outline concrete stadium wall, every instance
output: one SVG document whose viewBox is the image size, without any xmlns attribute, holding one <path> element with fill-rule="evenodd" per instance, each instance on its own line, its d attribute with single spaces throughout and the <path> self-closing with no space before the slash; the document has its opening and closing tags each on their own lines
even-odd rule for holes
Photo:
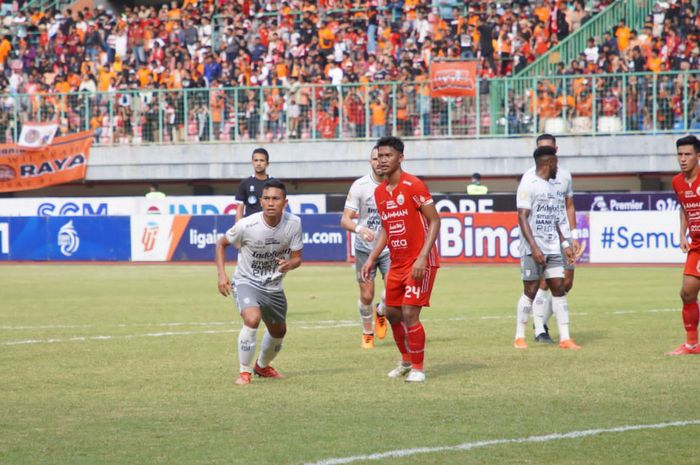
<svg viewBox="0 0 700 465">
<path fill-rule="evenodd" d="M 360 141 L 305 142 L 300 141 L 285 143 L 192 144 L 188 145 L 95 147 L 92 152 L 86 181 L 117 181 L 190 179 L 229 180 L 249 176 L 251 172 L 250 155 L 254 148 L 261 145 L 267 148 L 271 156 L 270 172 L 283 179 L 311 180 L 352 178 L 366 173 L 368 155 L 372 142 Z M 510 139 L 463 139 L 406 141 L 405 169 L 429 178 L 467 177 L 474 172 L 480 172 L 482 176 L 511 178 L 522 174 L 532 163 L 533 138 L 514 138 Z M 636 136 L 558 137 L 560 162 L 576 175 L 640 175 L 646 173 L 670 173 L 676 171 L 675 144 L 678 135 Z"/>
</svg>

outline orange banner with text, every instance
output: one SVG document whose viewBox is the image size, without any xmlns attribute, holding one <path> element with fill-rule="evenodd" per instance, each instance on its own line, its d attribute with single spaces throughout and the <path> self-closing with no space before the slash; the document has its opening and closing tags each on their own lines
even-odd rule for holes
<svg viewBox="0 0 700 465">
<path fill-rule="evenodd" d="M 431 64 L 429 81 L 430 83 L 430 97 L 451 97 L 476 96 L 476 85 L 477 65 L 476 61 L 465 61 L 463 62 L 435 62 Z"/>
<path fill-rule="evenodd" d="M 89 152 L 93 139 L 92 131 L 84 131 L 61 137 L 56 137 L 51 144 L 38 149 L 29 149 L 12 144 L 6 144 L 0 145 L 0 192 L 10 192 L 36 189 L 53 185 L 84 179 L 86 174 Z"/>
</svg>

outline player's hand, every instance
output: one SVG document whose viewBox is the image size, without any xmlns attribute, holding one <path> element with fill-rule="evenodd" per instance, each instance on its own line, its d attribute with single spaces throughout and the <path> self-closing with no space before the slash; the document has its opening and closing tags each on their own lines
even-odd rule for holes
<svg viewBox="0 0 700 465">
<path fill-rule="evenodd" d="M 573 246 L 569 246 L 564 249 L 564 254 L 568 265 L 569 264 L 573 264 L 576 260 L 576 256 L 574 252 L 574 248 Z"/>
<path fill-rule="evenodd" d="M 226 297 L 230 295 L 231 289 L 231 283 L 228 277 L 224 274 L 219 274 L 218 279 L 218 289 L 221 294 Z"/>
<path fill-rule="evenodd" d="M 369 257 L 363 265 L 360 271 L 360 277 L 363 283 L 366 282 L 370 281 L 371 271 L 372 268 L 374 264 L 374 261 L 370 258 Z"/>
<path fill-rule="evenodd" d="M 292 269 L 292 264 L 286 259 L 282 257 L 277 257 L 276 259 L 278 266 L 278 271 L 282 273 L 286 273 Z"/>
<path fill-rule="evenodd" d="M 375 235 L 374 231 L 369 228 L 362 226 L 359 231 L 358 235 L 362 240 L 370 242 L 374 240 L 375 236 Z"/>
<path fill-rule="evenodd" d="M 680 248 L 683 253 L 687 253 L 690 249 L 690 244 L 689 244 L 686 236 L 682 235 L 680 239 Z"/>
<path fill-rule="evenodd" d="M 412 276 L 413 280 L 418 281 L 422 281 L 423 277 L 427 270 L 427 261 L 425 257 L 419 256 L 414 263 L 412 269 Z"/>
<path fill-rule="evenodd" d="M 535 262 L 543 266 L 547 265 L 546 264 L 546 258 L 545 256 L 539 248 L 540 247 L 535 247 L 532 251 L 532 257 Z"/>
<path fill-rule="evenodd" d="M 580 259 L 583 254 L 585 250 L 584 248 L 577 239 L 572 239 L 572 245 L 571 245 L 574 255 L 574 262 L 576 262 Z"/>
</svg>

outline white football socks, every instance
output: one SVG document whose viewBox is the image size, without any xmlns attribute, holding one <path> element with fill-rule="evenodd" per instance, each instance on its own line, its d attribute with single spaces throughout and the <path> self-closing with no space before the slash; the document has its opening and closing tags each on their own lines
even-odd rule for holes
<svg viewBox="0 0 700 465">
<path fill-rule="evenodd" d="M 283 338 L 275 338 L 270 335 L 269 332 L 265 332 L 262 341 L 262 347 L 260 355 L 258 359 L 258 366 L 262 368 L 267 367 L 270 363 L 277 355 L 281 351 Z"/>
<path fill-rule="evenodd" d="M 516 316 L 516 333 L 515 337 L 516 339 L 525 337 L 525 333 L 527 322 L 528 324 L 529 316 L 532 310 L 532 300 L 524 294 L 522 294 L 519 300 L 517 305 Z"/>
<path fill-rule="evenodd" d="M 251 328 L 243 325 L 239 334 L 238 341 L 238 352 L 240 367 L 240 372 L 245 372 L 252 373 L 253 369 L 251 365 L 253 360 L 256 348 L 256 342 L 257 328 Z"/>
<path fill-rule="evenodd" d="M 534 331 L 535 337 L 545 332 L 544 323 L 546 295 L 549 291 L 538 289 L 537 293 L 534 300 L 533 299 L 532 308 L 534 327 Z"/>
<path fill-rule="evenodd" d="M 566 296 L 557 297 L 552 295 L 552 305 L 553 311 L 556 317 L 559 333 L 559 342 L 570 339 L 569 330 L 569 318 L 568 305 Z"/>
<path fill-rule="evenodd" d="M 371 305 L 365 305 L 358 299 L 358 308 L 361 319 L 364 334 L 373 334 L 373 318 Z"/>
<path fill-rule="evenodd" d="M 552 302 L 552 295 L 550 290 L 547 290 L 544 296 L 544 311 L 543 324 L 547 324 L 553 313 Z"/>
</svg>

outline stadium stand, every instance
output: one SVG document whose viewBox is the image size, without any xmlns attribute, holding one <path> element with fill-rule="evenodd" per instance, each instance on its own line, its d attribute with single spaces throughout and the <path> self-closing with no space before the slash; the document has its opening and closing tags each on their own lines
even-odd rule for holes
<svg viewBox="0 0 700 465">
<path fill-rule="evenodd" d="M 678 116 L 678 95 L 688 95 L 688 75 L 664 76 L 657 93 L 645 91 L 650 79 L 630 76 L 638 95 L 631 99 L 621 98 L 622 78 L 564 79 L 572 74 L 610 73 L 697 69 L 697 17 L 687 0 L 673 5 L 658 2 L 650 14 L 651 30 L 635 34 L 622 24 L 584 50 L 582 59 L 559 65 L 557 75 L 534 86 L 515 80 L 507 84 L 495 78 L 517 74 L 608 6 L 607 1 L 565 3 L 546 0 L 531 1 L 450 3 L 407 0 L 400 2 L 324 1 L 186 1 L 182 4 L 128 7 L 118 13 L 100 6 L 74 11 L 44 10 L 31 3 L 3 8 L 0 48 L 0 89 L 5 91 L 0 119 L 0 142 L 16 137 L 23 120 L 60 120 L 62 132 L 93 128 L 97 144 L 375 137 L 390 132 L 403 136 L 446 136 L 526 133 L 547 129 L 553 132 L 610 132 L 652 129 L 669 130 L 692 119 L 685 110 Z M 480 63 L 480 99 L 438 99 L 428 96 L 427 74 L 431 61 L 476 58 Z M 641 115 L 650 101 L 659 115 Z"/>
</svg>

